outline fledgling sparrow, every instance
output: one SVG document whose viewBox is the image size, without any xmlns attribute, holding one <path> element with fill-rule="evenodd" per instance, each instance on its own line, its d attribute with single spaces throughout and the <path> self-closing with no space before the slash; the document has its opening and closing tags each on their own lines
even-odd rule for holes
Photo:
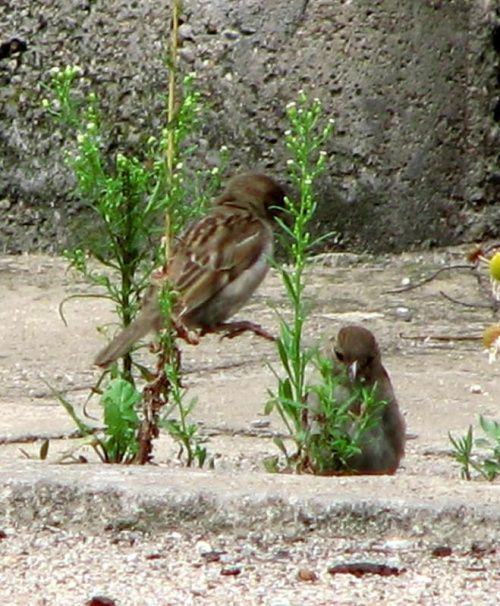
<svg viewBox="0 0 500 606">
<path fill-rule="evenodd" d="M 245 304 L 262 281 L 269 268 L 269 259 L 273 253 L 273 220 L 279 208 L 283 207 L 284 191 L 278 183 L 264 174 L 250 173 L 233 177 L 207 214 L 193 223 L 176 240 L 165 275 L 178 296 L 173 312 L 173 321 L 185 329 L 200 329 L 201 333 L 226 331 L 229 337 L 247 330 L 268 338 L 273 338 L 258 326 L 248 322 L 225 322 Z M 159 300 L 160 284 L 153 284 L 149 289 L 143 306 L 136 320 L 116 337 L 97 355 L 94 365 L 105 367 L 128 352 L 134 343 L 152 330 L 161 331 L 163 321 Z"/>
<path fill-rule="evenodd" d="M 368 474 L 394 474 L 405 452 L 405 423 L 396 399 L 389 376 L 382 363 L 380 351 L 374 335 L 367 329 L 361 326 L 351 325 L 341 329 L 336 338 L 331 338 L 323 354 L 333 362 L 332 373 L 344 377 L 334 390 L 333 396 L 336 402 L 343 403 L 352 399 L 357 389 L 362 387 L 373 393 L 375 401 L 387 403 L 375 412 L 375 425 L 362 434 L 358 442 L 361 452 L 351 457 L 347 462 L 349 466 L 354 472 Z M 347 429 L 349 433 L 355 433 L 356 416 L 363 415 L 363 400 L 355 399 L 348 407 L 354 416 L 352 423 Z M 313 418 L 319 409 L 319 397 L 312 391 L 307 398 L 307 410 Z"/>
</svg>

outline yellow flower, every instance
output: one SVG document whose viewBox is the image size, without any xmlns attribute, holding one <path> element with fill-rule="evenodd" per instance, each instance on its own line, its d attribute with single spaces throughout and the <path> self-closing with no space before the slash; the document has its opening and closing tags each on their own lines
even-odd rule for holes
<svg viewBox="0 0 500 606">
<path fill-rule="evenodd" d="M 493 279 L 500 282 L 500 252 L 497 252 L 491 259 L 489 263 L 490 274 Z"/>
</svg>

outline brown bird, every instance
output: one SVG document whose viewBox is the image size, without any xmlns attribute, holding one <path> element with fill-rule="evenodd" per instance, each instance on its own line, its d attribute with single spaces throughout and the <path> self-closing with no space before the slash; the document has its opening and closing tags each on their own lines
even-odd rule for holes
<svg viewBox="0 0 500 606">
<path fill-rule="evenodd" d="M 260 327 L 249 322 L 225 322 L 245 304 L 262 281 L 269 268 L 269 259 L 273 253 L 273 236 L 272 221 L 278 210 L 283 207 L 284 192 L 280 185 L 268 176 L 256 172 L 233 177 L 207 214 L 195 222 L 177 239 L 165 274 L 178 296 L 173 312 L 173 321 L 184 329 L 201 329 L 201 334 L 225 331 L 230 338 L 248 329 L 267 338 L 273 338 Z M 128 352 L 134 343 L 152 330 L 160 330 L 164 324 L 158 297 L 160 285 L 151 285 L 144 304 L 136 320 L 116 337 L 98 354 L 94 362 L 98 366 L 105 367 Z"/>
<path fill-rule="evenodd" d="M 386 402 L 375 414 L 375 425 L 360 435 L 358 445 L 362 451 L 351 457 L 347 462 L 350 468 L 357 473 L 372 474 L 394 474 L 404 456 L 405 444 L 405 422 L 400 412 L 390 379 L 382 363 L 380 351 L 374 335 L 364 327 L 352 325 L 342 328 L 339 332 L 336 339 L 332 338 L 328 344 L 324 355 L 333 361 L 333 373 L 345 377 L 334 390 L 333 396 L 336 402 L 341 403 L 348 402 L 361 387 L 373 393 L 375 402 Z M 318 417 L 319 397 L 313 392 L 308 395 L 308 410 Z M 364 413 L 363 400 L 355 399 L 350 406 L 350 411 L 358 417 Z M 355 433 L 357 423 L 354 419 L 347 431 L 351 434 Z"/>
</svg>

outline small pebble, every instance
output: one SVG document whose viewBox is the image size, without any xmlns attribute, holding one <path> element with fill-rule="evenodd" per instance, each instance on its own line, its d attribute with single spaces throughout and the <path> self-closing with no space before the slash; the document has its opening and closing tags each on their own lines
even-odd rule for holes
<svg viewBox="0 0 500 606">
<path fill-rule="evenodd" d="M 237 31 L 230 29 L 226 29 L 222 31 L 222 36 L 230 40 L 234 40 L 238 38 L 239 37 L 239 33 Z"/>
<path fill-rule="evenodd" d="M 399 307 L 395 309 L 395 314 L 397 318 L 401 319 L 406 322 L 410 322 L 411 321 L 413 317 L 413 313 L 409 308 L 405 307 Z"/>
<path fill-rule="evenodd" d="M 447 557 L 451 555 L 452 555 L 452 548 L 446 545 L 441 545 L 433 548 L 431 553 L 433 557 Z"/>
<path fill-rule="evenodd" d="M 187 40 L 194 41 L 194 38 L 193 29 L 191 25 L 187 23 L 184 23 L 178 27 L 178 35 L 181 40 Z"/>
<path fill-rule="evenodd" d="M 210 551 L 204 552 L 200 554 L 203 559 L 206 563 L 210 563 L 217 562 L 221 561 L 223 552 L 219 550 L 213 550 L 215 551 Z"/>
<path fill-rule="evenodd" d="M 87 606 L 116 606 L 117 604 L 114 600 L 105 596 L 94 596 L 87 602 Z"/>
<path fill-rule="evenodd" d="M 196 597 L 203 597 L 207 592 L 207 588 L 201 587 L 192 587 L 191 590 L 192 595 Z"/>
<path fill-rule="evenodd" d="M 470 386 L 470 393 L 475 394 L 482 394 L 484 393 L 482 388 L 480 385 L 476 384 Z"/>
<path fill-rule="evenodd" d="M 251 422 L 251 427 L 259 429 L 260 428 L 268 428 L 270 425 L 270 421 L 267 419 L 256 419 Z"/>
<path fill-rule="evenodd" d="M 185 47 L 187 48 L 181 48 L 179 51 L 179 55 L 182 60 L 188 63 L 194 63 L 196 58 L 193 49 L 189 48 Z"/>
<path fill-rule="evenodd" d="M 298 572 L 297 576 L 299 580 L 307 582 L 313 582 L 317 580 L 318 579 L 317 575 L 313 570 L 305 568 L 301 568 Z"/>
<path fill-rule="evenodd" d="M 211 546 L 208 542 L 201 540 L 196 543 L 196 547 L 195 548 L 197 552 L 199 555 L 203 555 L 204 553 L 208 553 L 213 551 L 212 547 Z"/>
<path fill-rule="evenodd" d="M 237 566 L 228 566 L 221 569 L 220 574 L 223 576 L 238 576 L 241 572 L 241 567 Z"/>
</svg>

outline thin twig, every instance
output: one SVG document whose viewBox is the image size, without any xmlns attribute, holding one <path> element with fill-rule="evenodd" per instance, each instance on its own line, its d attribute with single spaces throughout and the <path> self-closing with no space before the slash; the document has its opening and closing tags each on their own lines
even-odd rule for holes
<svg viewBox="0 0 500 606">
<path fill-rule="evenodd" d="M 84 437 L 90 434 L 84 434 L 79 429 L 68 431 L 63 431 L 51 433 L 31 434 L 32 433 L 7 436 L 0 436 L 0 445 L 19 444 L 23 444 L 36 442 L 40 440 L 56 440 L 75 439 Z M 96 433 L 104 430 L 106 428 L 100 427 L 94 427 L 92 433 Z"/>
<path fill-rule="evenodd" d="M 399 338 L 406 340 L 423 341 L 432 340 L 445 342 L 460 341 L 478 341 L 482 339 L 481 335 L 475 336 L 470 335 L 458 336 L 436 335 L 417 335 L 413 336 L 409 335 L 404 335 L 403 333 L 399 333 Z"/>
<path fill-rule="evenodd" d="M 453 303 L 460 305 L 464 307 L 471 308 L 489 309 L 495 312 L 495 308 L 493 304 L 489 304 L 469 303 L 458 300 L 448 295 L 442 291 L 439 291 L 439 294 L 447 300 Z"/>
<path fill-rule="evenodd" d="M 75 293 L 64 298 L 61 302 L 58 307 L 58 312 L 60 317 L 62 321 L 67 328 L 68 324 L 64 315 L 63 310 L 64 305 L 69 301 L 76 298 L 94 298 L 114 300 L 111 296 L 105 294 L 85 293 Z"/>
<path fill-rule="evenodd" d="M 445 271 L 466 269 L 472 271 L 476 270 L 476 265 L 466 264 L 459 264 L 455 265 L 452 265 L 440 268 L 428 276 L 417 283 L 389 290 L 384 292 L 384 294 L 395 294 L 412 290 L 432 281 L 441 273 Z"/>
<path fill-rule="evenodd" d="M 482 253 L 485 257 L 486 256 L 491 252 L 496 249 L 500 248 L 500 242 L 495 242 L 497 243 L 493 243 L 486 247 L 482 249 Z"/>
</svg>

